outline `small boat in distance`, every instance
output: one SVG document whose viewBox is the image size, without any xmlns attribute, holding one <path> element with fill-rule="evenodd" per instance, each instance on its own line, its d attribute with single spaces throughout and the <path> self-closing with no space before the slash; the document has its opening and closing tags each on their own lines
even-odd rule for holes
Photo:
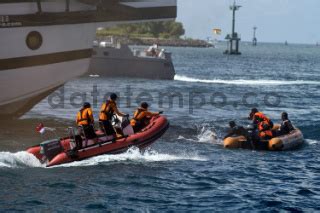
<svg viewBox="0 0 320 213">
<path fill-rule="evenodd" d="M 175 75 L 175 71 L 170 52 L 168 52 L 164 49 L 160 49 L 157 44 L 151 45 L 148 49 L 134 48 L 131 49 L 127 44 L 122 44 L 114 39 L 113 37 L 108 37 L 100 41 L 95 41 L 94 43 L 93 54 L 89 68 L 89 75 L 97 75 L 101 77 L 114 77 L 137 78 L 171 80 L 173 80 Z"/>
</svg>

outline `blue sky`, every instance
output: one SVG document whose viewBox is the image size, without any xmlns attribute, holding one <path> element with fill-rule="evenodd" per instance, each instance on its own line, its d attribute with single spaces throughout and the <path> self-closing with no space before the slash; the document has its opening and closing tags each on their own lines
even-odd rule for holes
<svg viewBox="0 0 320 213">
<path fill-rule="evenodd" d="M 283 42 L 286 40 L 290 43 L 313 43 L 320 42 L 320 0 L 237 0 L 237 3 L 242 6 L 236 14 L 236 30 L 241 36 L 242 40 L 247 41 L 251 41 L 253 32 L 252 28 L 256 25 L 258 27 L 257 32 L 258 41 L 269 42 Z M 233 0 L 178 0 L 178 16 L 177 21 L 183 22 L 186 32 L 187 37 L 206 39 L 209 36 L 213 37 L 212 28 L 218 28 L 222 29 L 222 34 L 218 39 L 222 40 L 231 30 L 231 17 L 232 13 L 229 9 L 229 5 L 233 3 Z"/>
</svg>

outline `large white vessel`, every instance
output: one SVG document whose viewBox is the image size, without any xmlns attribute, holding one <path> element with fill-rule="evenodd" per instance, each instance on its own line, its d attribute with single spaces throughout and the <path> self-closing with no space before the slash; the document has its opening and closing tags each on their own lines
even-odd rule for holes
<svg viewBox="0 0 320 213">
<path fill-rule="evenodd" d="M 175 18 L 177 11 L 177 0 L 53 0 L 0 0 L 0 115 L 14 117 L 22 115 L 50 93 L 70 79 L 83 74 L 87 71 L 92 53 L 92 45 L 97 27 L 106 27 L 125 22 L 136 22 L 146 20 L 163 20 Z"/>
</svg>

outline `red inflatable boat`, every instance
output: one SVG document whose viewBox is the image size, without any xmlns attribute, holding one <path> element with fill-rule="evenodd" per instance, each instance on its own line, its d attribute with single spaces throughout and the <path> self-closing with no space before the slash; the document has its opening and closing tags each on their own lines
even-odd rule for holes
<svg viewBox="0 0 320 213">
<path fill-rule="evenodd" d="M 163 116 L 156 116 L 151 119 L 149 124 L 143 129 L 141 131 L 129 136 L 125 136 L 116 140 L 111 141 L 106 139 L 106 137 L 102 135 L 99 136 L 97 143 L 78 149 L 71 149 L 72 145 L 77 140 L 76 138 L 68 137 L 62 139 L 58 139 L 47 141 L 35 146 L 29 148 L 27 151 L 37 157 L 42 162 L 46 163 L 47 167 L 66 163 L 74 161 L 78 161 L 95 156 L 105 154 L 115 154 L 122 153 L 126 151 L 131 147 L 137 147 L 141 149 L 145 148 L 153 143 L 165 133 L 169 126 L 169 121 Z M 76 136 L 79 140 L 84 140 L 81 136 Z"/>
</svg>

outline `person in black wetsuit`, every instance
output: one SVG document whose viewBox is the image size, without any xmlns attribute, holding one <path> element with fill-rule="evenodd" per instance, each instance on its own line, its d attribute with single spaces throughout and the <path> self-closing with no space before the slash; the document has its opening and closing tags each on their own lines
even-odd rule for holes
<svg viewBox="0 0 320 213">
<path fill-rule="evenodd" d="M 246 129 L 244 127 L 236 125 L 235 121 L 230 121 L 229 123 L 229 127 L 230 127 L 227 134 L 224 138 L 224 139 L 230 137 L 234 135 L 239 136 L 241 135 L 247 138 L 248 137 L 248 133 Z"/>
<path fill-rule="evenodd" d="M 290 133 L 290 132 L 295 129 L 294 128 L 291 122 L 288 117 L 288 113 L 287 112 L 283 112 L 281 115 L 282 122 L 280 128 L 277 133 L 277 135 L 282 135 Z"/>
</svg>

